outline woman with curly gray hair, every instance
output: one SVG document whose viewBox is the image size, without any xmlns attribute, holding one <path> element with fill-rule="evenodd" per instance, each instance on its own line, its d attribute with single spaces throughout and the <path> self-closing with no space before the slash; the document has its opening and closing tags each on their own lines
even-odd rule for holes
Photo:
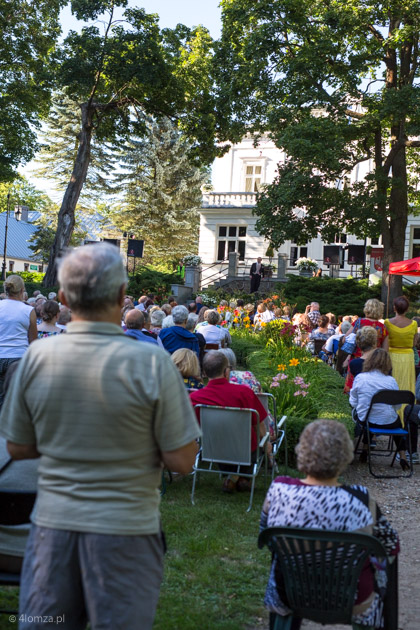
<svg viewBox="0 0 420 630">
<path fill-rule="evenodd" d="M 303 479 L 279 477 L 274 480 L 269 489 L 263 507 L 260 526 L 261 531 L 267 527 L 291 527 L 330 530 L 353 531 L 363 529 L 377 537 L 385 547 L 389 555 L 396 555 L 399 550 L 398 536 L 382 515 L 379 508 L 370 497 L 366 488 L 358 485 L 340 485 L 338 478 L 353 458 L 353 443 L 345 426 L 334 420 L 316 420 L 306 426 L 300 437 L 299 443 L 296 448 L 298 469 L 305 475 Z M 364 567 L 360 576 L 355 604 L 357 611 L 353 618 L 353 623 L 375 628 L 380 627 L 381 619 L 380 609 L 382 604 L 380 595 L 374 591 L 373 569 L 370 564 Z M 265 598 L 265 603 L 270 612 L 270 628 L 274 622 L 275 614 L 285 616 L 291 613 L 278 593 L 283 591 L 283 579 L 274 559 L 272 565 Z M 300 626 L 300 619 L 293 619 L 292 630 L 297 630 Z"/>
</svg>

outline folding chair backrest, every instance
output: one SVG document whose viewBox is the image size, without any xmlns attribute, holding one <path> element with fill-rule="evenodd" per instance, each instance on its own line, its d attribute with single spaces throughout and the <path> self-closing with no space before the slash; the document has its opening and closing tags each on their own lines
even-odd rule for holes
<svg viewBox="0 0 420 630">
<path fill-rule="evenodd" d="M 333 354 L 336 354 L 338 350 L 339 346 L 339 339 L 334 339 L 333 342 Z"/>
<path fill-rule="evenodd" d="M 373 405 L 378 404 L 392 405 L 405 404 L 412 406 L 415 402 L 415 395 L 411 391 L 405 390 L 389 390 L 385 389 L 379 391 L 375 394 L 372 397 L 368 411 L 366 417 L 362 420 L 368 420 L 370 414 L 372 409 Z"/>
<path fill-rule="evenodd" d="M 251 430 L 255 430 L 251 425 L 252 413 L 258 413 L 249 409 L 208 406 L 200 406 L 200 422 L 202 433 L 201 443 L 202 453 L 202 460 L 245 465 L 251 465 Z"/>
<path fill-rule="evenodd" d="M 325 340 L 321 339 L 315 339 L 314 342 L 314 352 L 317 356 L 319 354 L 326 342 Z"/>
<path fill-rule="evenodd" d="M 275 413 L 274 408 L 275 408 L 275 404 L 276 403 L 272 402 L 273 409 L 271 411 L 270 409 L 270 398 L 273 402 L 275 397 L 271 394 L 267 393 L 260 393 L 256 394 L 258 398 L 267 412 Z M 269 419 L 267 416 L 264 421 L 267 431 L 271 430 L 270 429 L 269 424 Z"/>
<path fill-rule="evenodd" d="M 352 532 L 344 532 L 274 527 L 264 530 L 260 535 L 258 543 L 261 549 L 265 543 L 275 555 L 281 571 L 281 580 L 280 589 L 285 592 L 288 605 L 296 616 L 325 624 L 340 623 L 351 624 L 355 595 L 360 574 L 369 556 L 373 555 L 379 558 L 386 559 L 386 551 L 378 540 L 371 536 Z"/>
<path fill-rule="evenodd" d="M 25 524 L 30 522 L 30 517 L 36 498 L 36 493 L 13 490 L 0 490 L 0 525 L 4 525 L 11 526 Z"/>
</svg>

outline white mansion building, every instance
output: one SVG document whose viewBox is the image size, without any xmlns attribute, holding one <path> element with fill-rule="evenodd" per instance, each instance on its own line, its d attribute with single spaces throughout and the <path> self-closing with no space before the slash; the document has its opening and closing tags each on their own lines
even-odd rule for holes
<svg viewBox="0 0 420 630">
<path fill-rule="evenodd" d="M 285 154 L 268 139 L 263 138 L 255 148 L 252 137 L 245 137 L 241 143 L 233 145 L 224 156 L 215 160 L 212 171 L 212 192 L 204 194 L 200 217 L 199 254 L 203 261 L 202 284 L 203 288 L 218 280 L 226 279 L 227 274 L 231 279 L 234 269 L 231 255 L 231 267 L 228 274 L 229 254 L 236 251 L 238 260 L 234 275 L 246 279 L 252 262 L 260 255 L 263 259 L 264 264 L 273 264 L 273 276 L 284 277 L 284 273 L 297 273 L 295 262 L 299 257 L 306 256 L 315 259 L 325 274 L 343 277 L 356 274 L 357 268 L 361 268 L 361 261 L 351 256 L 357 250 L 359 257 L 364 251 L 364 241 L 345 233 L 337 234 L 334 243 L 325 243 L 319 237 L 301 246 L 287 240 L 270 261 L 266 255 L 269 244 L 255 229 L 256 217 L 251 213 L 256 201 L 256 194 L 261 185 L 271 183 L 274 179 L 278 164 L 284 162 Z M 404 258 L 420 256 L 420 217 L 410 216 L 407 228 L 405 254 Z M 367 260 L 372 281 L 378 281 L 380 276 L 382 250 L 381 239 L 367 239 L 365 244 L 373 249 Z M 350 183 L 361 180 L 374 166 L 367 161 L 357 165 L 351 174 Z M 324 264 L 326 246 L 336 248 L 328 251 L 338 254 L 339 265 Z M 360 248 L 350 248 L 353 244 Z"/>
</svg>

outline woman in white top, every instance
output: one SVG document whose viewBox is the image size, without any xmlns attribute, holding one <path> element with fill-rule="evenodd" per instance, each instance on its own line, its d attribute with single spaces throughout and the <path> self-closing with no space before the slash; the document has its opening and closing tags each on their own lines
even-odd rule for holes
<svg viewBox="0 0 420 630">
<path fill-rule="evenodd" d="M 4 283 L 4 291 L 6 294 L 6 299 L 0 301 L 0 410 L 3 403 L 4 396 L 3 391 L 4 381 L 8 367 L 12 363 L 19 360 L 24 354 L 30 343 L 37 338 L 37 333 L 36 314 L 33 308 L 23 302 L 24 283 L 21 277 L 16 275 L 10 275 Z"/>
<path fill-rule="evenodd" d="M 364 425 L 372 397 L 381 390 L 399 390 L 398 384 L 395 379 L 390 375 L 392 367 L 389 354 L 381 348 L 377 348 L 364 360 L 363 371 L 356 376 L 349 397 L 350 405 L 355 409 L 359 421 Z M 373 428 L 381 428 L 385 426 L 389 429 L 402 428 L 397 411 L 401 405 L 394 406 L 382 404 L 374 404 L 369 416 L 369 425 Z M 401 469 L 406 470 L 410 468 L 406 458 L 406 451 L 405 440 L 397 436 L 393 438 L 399 451 Z M 363 450 L 360 456 L 360 461 L 367 462 L 367 436 L 365 431 L 363 438 Z"/>
<path fill-rule="evenodd" d="M 216 311 L 211 311 L 207 317 L 207 326 L 200 327 L 199 330 L 200 334 L 205 338 L 206 344 L 218 344 L 219 348 L 231 345 L 231 337 L 228 330 L 217 325 L 220 323 L 220 314 Z"/>
</svg>

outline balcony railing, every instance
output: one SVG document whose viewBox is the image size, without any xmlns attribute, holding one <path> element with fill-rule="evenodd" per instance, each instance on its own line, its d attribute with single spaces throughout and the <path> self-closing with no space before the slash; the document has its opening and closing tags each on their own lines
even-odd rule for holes
<svg viewBox="0 0 420 630">
<path fill-rule="evenodd" d="M 202 207 L 212 207 L 216 208 L 221 207 L 253 207 L 256 203 L 256 193 L 250 192 L 229 192 L 225 193 L 205 193 L 203 196 L 203 200 Z"/>
</svg>

